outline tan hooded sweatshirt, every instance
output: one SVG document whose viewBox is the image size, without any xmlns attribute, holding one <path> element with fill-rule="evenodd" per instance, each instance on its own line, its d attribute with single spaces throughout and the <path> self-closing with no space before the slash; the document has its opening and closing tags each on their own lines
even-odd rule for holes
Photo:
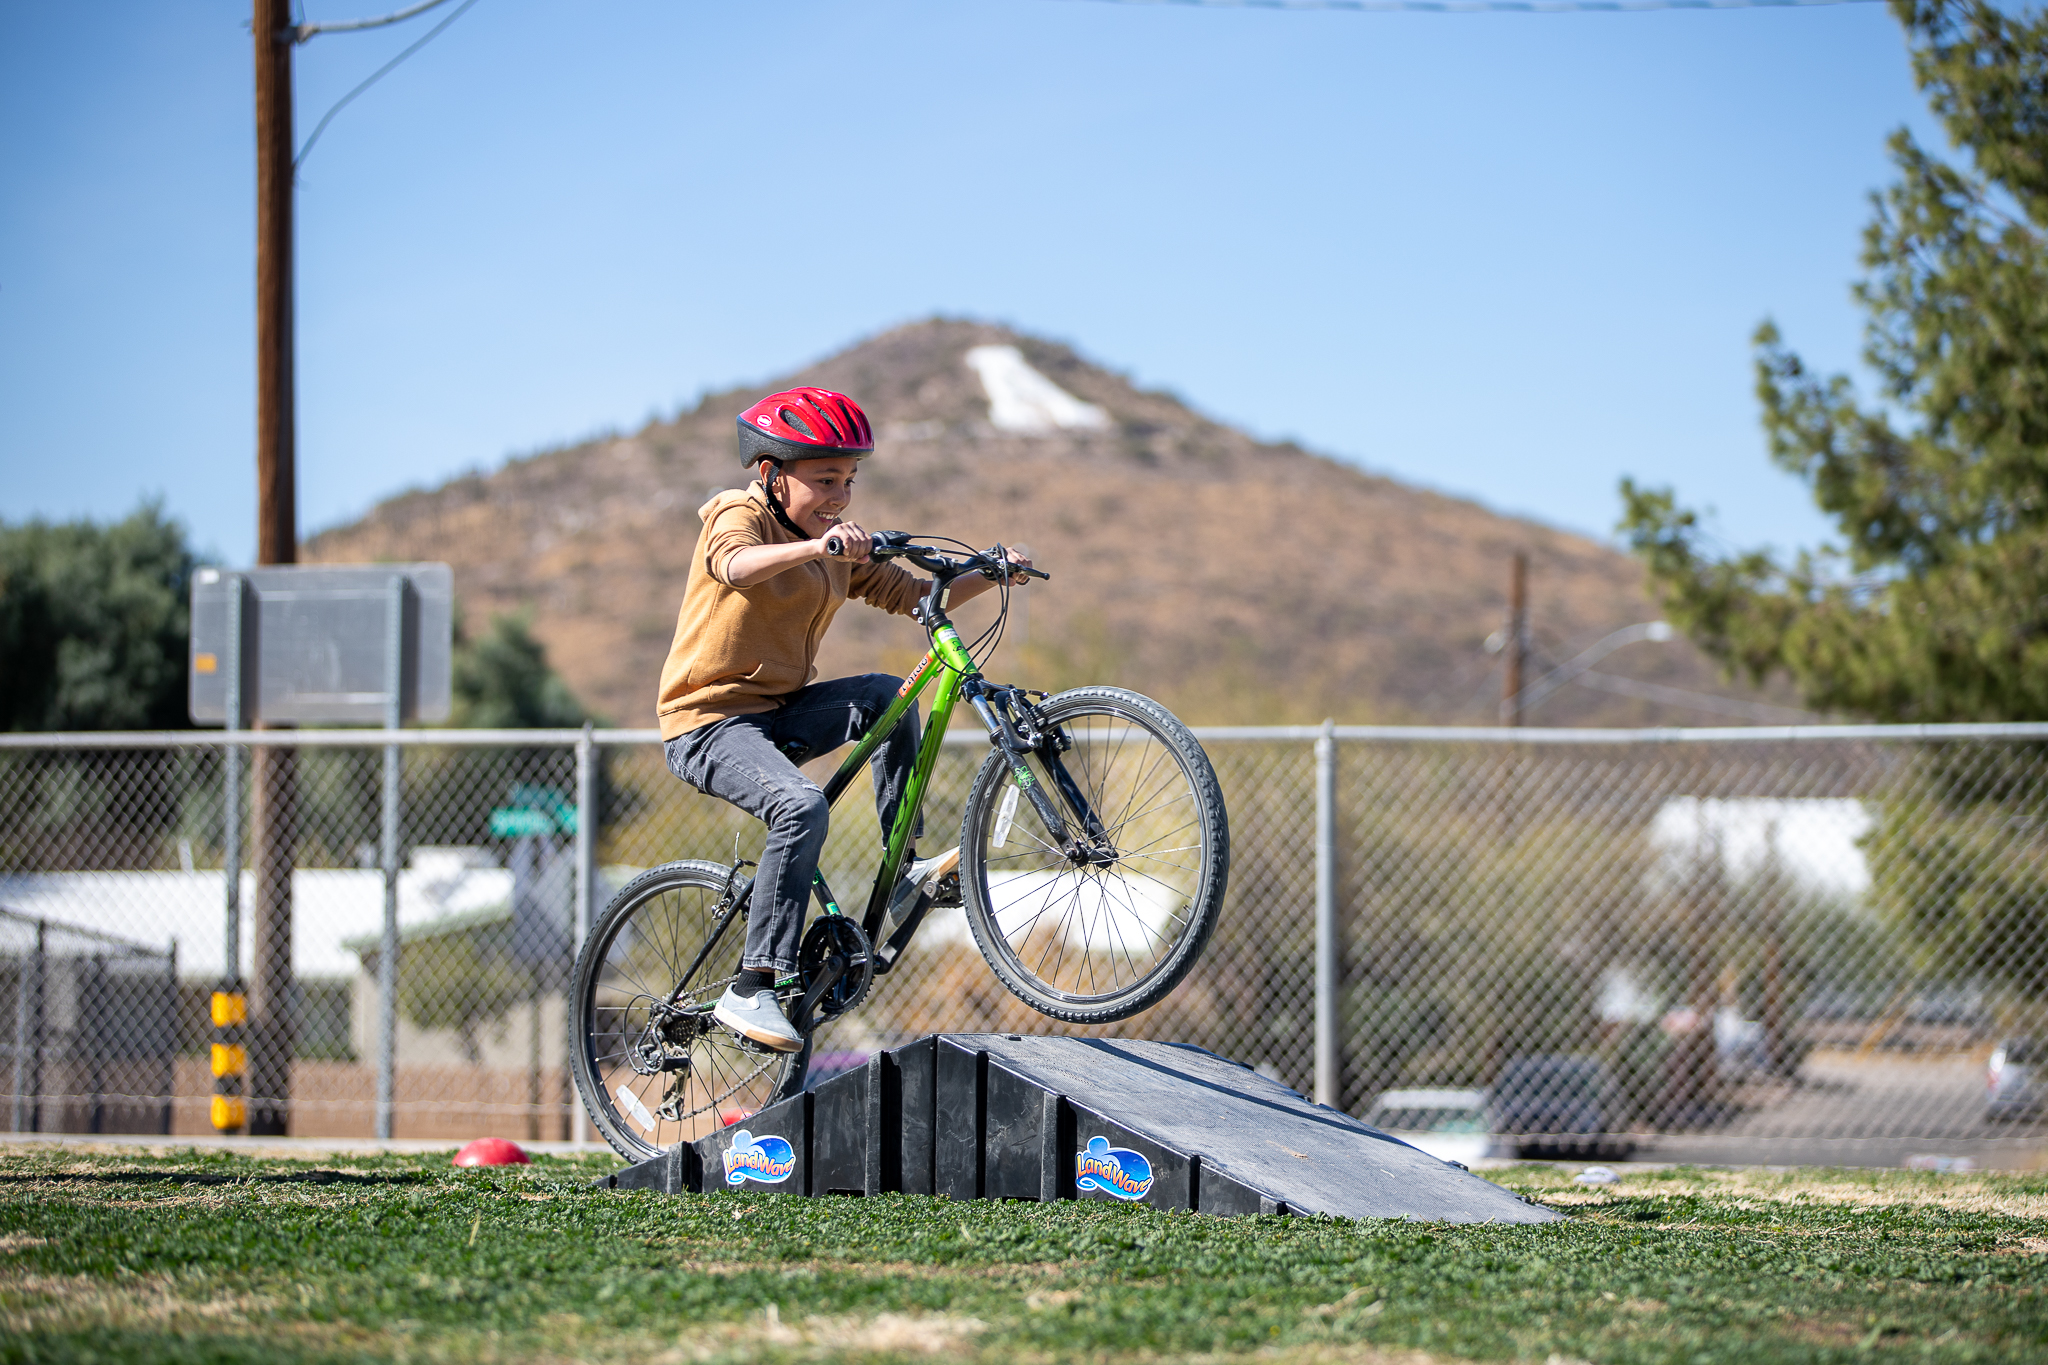
<svg viewBox="0 0 2048 1365">
<path fill-rule="evenodd" d="M 800 565 L 745 589 L 731 585 L 725 571 L 734 552 L 756 545 L 794 543 L 800 539 L 775 519 L 758 480 L 746 489 L 718 492 L 698 511 L 703 525 L 693 558 L 671 651 L 662 672 L 657 711 L 661 735 L 665 741 L 727 717 L 774 711 L 784 698 L 813 681 L 819 643 L 841 605 L 852 595 L 894 614 L 909 615 L 923 593 L 924 582 L 893 563 L 854 564 L 829 558 Z"/>
</svg>

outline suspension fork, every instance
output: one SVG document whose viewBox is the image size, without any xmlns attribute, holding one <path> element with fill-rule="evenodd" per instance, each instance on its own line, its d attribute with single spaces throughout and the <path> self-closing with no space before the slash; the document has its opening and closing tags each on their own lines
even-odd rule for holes
<svg viewBox="0 0 2048 1365">
<path fill-rule="evenodd" d="M 1091 847 L 1090 861 L 1116 861 L 1109 834 L 1095 811 L 1069 773 L 1057 749 L 1041 749 L 1041 761 L 1070 809 L 1080 817 Z"/>
<path fill-rule="evenodd" d="M 1047 725 L 1041 715 L 1021 690 L 1013 687 L 998 694 L 996 700 L 999 711 L 1007 716 L 1012 706 L 1023 711 L 1036 740 L 1041 762 L 1070 810 L 1080 818 L 1096 853 L 1113 855 L 1108 831 L 1065 765 L 1062 755 L 1071 748 L 1071 742 L 1059 727 Z"/>
<path fill-rule="evenodd" d="M 974 678 L 962 689 L 990 733 L 991 743 L 1006 755 L 1016 785 L 1026 795 L 1060 852 L 1079 862 L 1115 861 L 1107 831 L 1059 756 L 1066 745 L 1057 729 L 1042 725 L 1026 700 L 1023 705 L 1028 733 L 1020 733 L 1013 712 L 1015 688 L 991 687 Z M 1029 768 L 1024 758 L 1035 751 L 1054 788 L 1082 826 L 1086 841 L 1075 838 L 1068 823 Z"/>
</svg>

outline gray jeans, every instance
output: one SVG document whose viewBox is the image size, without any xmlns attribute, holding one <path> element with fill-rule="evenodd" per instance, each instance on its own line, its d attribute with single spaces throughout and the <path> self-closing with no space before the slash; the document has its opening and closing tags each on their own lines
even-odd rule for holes
<svg viewBox="0 0 2048 1365">
<path fill-rule="evenodd" d="M 768 839 L 756 870 L 742 962 L 744 968 L 782 973 L 794 972 L 814 872 L 828 832 L 829 808 L 822 792 L 795 765 L 862 738 L 894 699 L 902 680 L 892 675 L 871 674 L 816 683 L 788 696 L 776 712 L 720 720 L 666 742 L 665 755 L 670 770 L 698 790 L 730 802 L 768 824 Z M 914 705 L 870 759 L 876 802 L 884 839 L 891 827 L 919 748 L 920 722 Z"/>
</svg>

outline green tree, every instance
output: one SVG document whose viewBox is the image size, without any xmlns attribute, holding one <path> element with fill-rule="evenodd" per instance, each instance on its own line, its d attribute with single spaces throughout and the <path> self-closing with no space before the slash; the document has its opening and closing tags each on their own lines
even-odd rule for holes
<svg viewBox="0 0 2048 1365">
<path fill-rule="evenodd" d="M 568 687 L 548 664 L 545 647 L 531 635 L 529 617 L 522 614 L 497 616 L 482 639 L 458 642 L 453 667 L 451 724 L 468 728 L 555 728 L 581 726 L 588 717 Z"/>
<path fill-rule="evenodd" d="M 1867 314 L 1865 357 L 1879 379 L 1877 403 L 1860 401 L 1846 376 L 1814 376 L 1768 322 L 1757 333 L 1757 385 L 1772 460 L 1809 483 L 1817 504 L 1835 520 L 1846 549 L 1782 564 L 1764 552 L 1719 557 L 1705 549 L 1698 519 L 1669 492 L 1623 483 L 1624 529 L 1680 628 L 1726 665 L 1758 679 L 1782 669 L 1816 710 L 1922 722 L 2048 718 L 2048 240 L 2048 17 L 2007 15 L 1980 0 L 1892 0 L 1911 47 L 1915 76 L 1961 157 L 1943 161 L 1901 129 L 1889 143 L 1899 180 L 1876 197 L 1855 295 Z"/>
<path fill-rule="evenodd" d="M 183 728 L 188 726 L 187 695 L 189 593 L 194 561 L 181 526 L 150 502 L 122 521 L 106 525 L 91 522 L 0 524 L 0 729 L 13 731 Z"/>
</svg>

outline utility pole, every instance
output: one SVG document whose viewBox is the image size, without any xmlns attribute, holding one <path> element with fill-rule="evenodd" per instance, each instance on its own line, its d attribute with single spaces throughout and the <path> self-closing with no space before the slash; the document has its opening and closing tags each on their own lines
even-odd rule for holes
<svg viewBox="0 0 2048 1365">
<path fill-rule="evenodd" d="M 1509 610 L 1503 649 L 1505 662 L 1500 717 L 1502 725 L 1517 726 L 1521 725 L 1519 696 L 1523 689 L 1523 677 L 1527 643 L 1527 581 L 1528 559 L 1526 552 L 1517 550 L 1512 558 L 1509 598 Z"/>
<path fill-rule="evenodd" d="M 254 0 L 252 30 L 254 39 L 257 167 L 257 403 L 258 565 L 282 565 L 296 562 L 293 187 L 294 148 L 291 65 L 295 34 L 288 0 Z M 292 875 L 296 829 L 296 755 L 293 749 L 259 747 L 252 750 L 251 819 L 256 888 L 254 912 L 254 978 L 251 984 L 248 1130 L 253 1136 L 288 1133 L 294 1023 L 292 1007 Z"/>
</svg>

